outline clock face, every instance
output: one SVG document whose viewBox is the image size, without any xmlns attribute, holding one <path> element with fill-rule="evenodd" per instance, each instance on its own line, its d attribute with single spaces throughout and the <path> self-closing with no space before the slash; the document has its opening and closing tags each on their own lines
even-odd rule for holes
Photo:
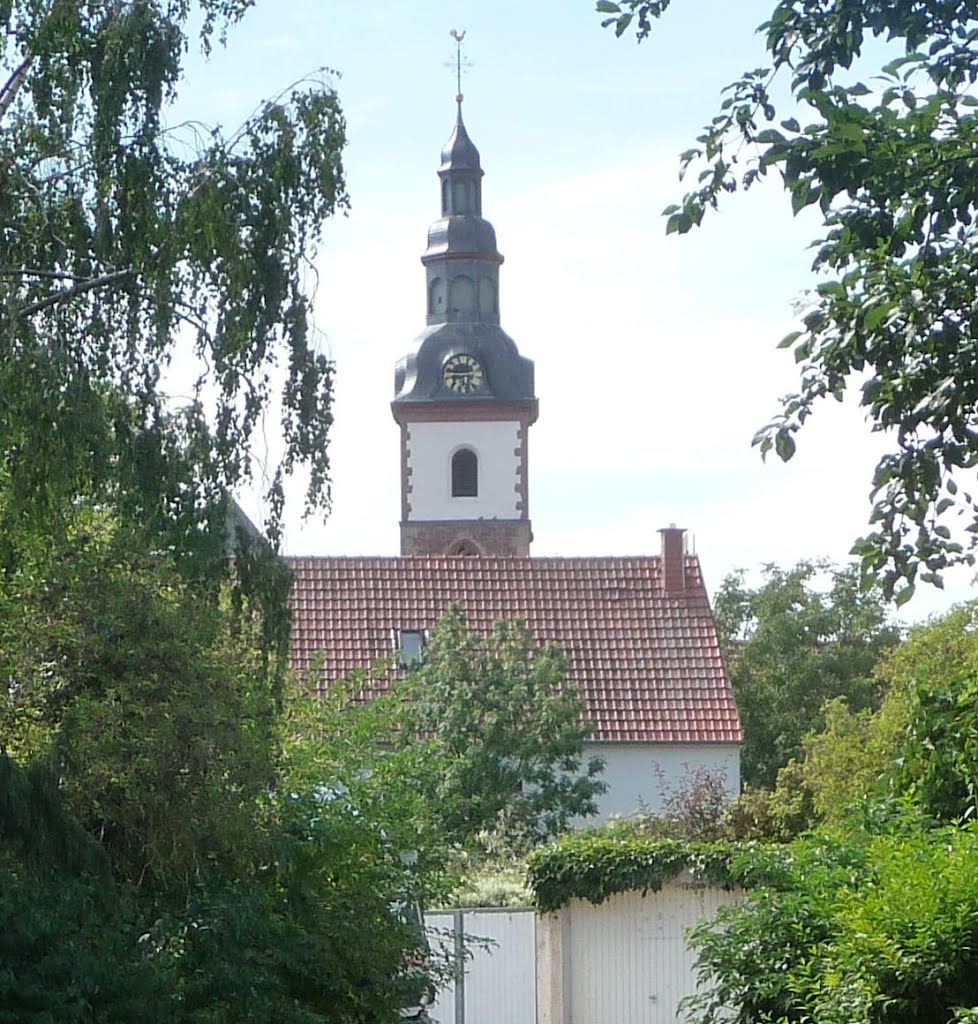
<svg viewBox="0 0 978 1024">
<path fill-rule="evenodd" d="M 478 360 L 468 354 L 457 354 L 452 356 L 445 362 L 443 370 L 443 378 L 445 386 L 458 394 L 469 394 L 481 389 L 484 383 L 484 375 L 482 367 Z"/>
</svg>

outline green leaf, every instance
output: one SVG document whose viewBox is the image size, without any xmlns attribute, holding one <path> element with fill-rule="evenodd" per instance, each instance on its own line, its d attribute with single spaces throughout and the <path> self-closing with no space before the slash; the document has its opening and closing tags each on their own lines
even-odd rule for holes
<svg viewBox="0 0 978 1024">
<path fill-rule="evenodd" d="M 804 332 L 800 330 L 795 330 L 782 338 L 778 343 L 777 348 L 780 349 L 784 349 L 791 348 L 802 335 Z"/>
<path fill-rule="evenodd" d="M 863 326 L 868 331 L 872 331 L 877 328 L 894 308 L 895 304 L 894 302 L 880 304 L 873 307 L 866 313 L 863 319 Z"/>
<path fill-rule="evenodd" d="M 666 234 L 678 233 L 683 234 L 688 232 L 694 224 L 688 213 L 682 212 L 671 214 L 667 221 Z"/>
<path fill-rule="evenodd" d="M 816 200 L 812 193 L 811 183 L 807 180 L 803 180 L 790 187 L 792 212 L 796 214 Z"/>
<path fill-rule="evenodd" d="M 795 453 L 796 448 L 796 444 L 788 429 L 783 429 L 778 431 L 775 437 L 774 445 L 776 453 L 782 461 L 787 461 L 791 459 Z"/>
<path fill-rule="evenodd" d="M 619 14 L 621 11 L 620 5 L 609 0 L 599 0 L 596 4 L 596 10 L 598 13 L 609 14 Z"/>
<path fill-rule="evenodd" d="M 899 589 L 894 595 L 894 601 L 897 607 L 901 607 L 909 601 L 915 595 L 915 587 L 912 583 Z"/>
</svg>

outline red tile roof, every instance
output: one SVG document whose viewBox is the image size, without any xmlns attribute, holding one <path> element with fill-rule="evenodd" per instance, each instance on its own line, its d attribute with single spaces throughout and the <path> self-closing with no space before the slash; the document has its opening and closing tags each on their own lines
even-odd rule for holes
<svg viewBox="0 0 978 1024">
<path fill-rule="evenodd" d="M 687 588 L 678 594 L 664 592 L 659 557 L 619 558 L 496 558 L 490 557 L 290 558 L 295 577 L 293 592 L 293 665 L 305 670 L 319 651 L 324 658 L 324 680 L 331 681 L 393 654 L 392 630 L 431 628 L 453 600 L 459 602 L 471 628 L 486 633 L 498 619 L 523 618 L 538 640 L 553 640 L 568 657 L 568 677 L 579 686 L 596 727 L 595 739 L 605 741 L 702 742 L 740 742 L 742 735 L 736 706 L 720 653 L 714 622 L 696 556 L 687 556 Z"/>
</svg>

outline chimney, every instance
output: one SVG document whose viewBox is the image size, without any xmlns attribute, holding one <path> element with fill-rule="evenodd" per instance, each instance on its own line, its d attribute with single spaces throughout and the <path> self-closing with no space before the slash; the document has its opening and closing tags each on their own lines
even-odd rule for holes
<svg viewBox="0 0 978 1024">
<path fill-rule="evenodd" d="M 658 531 L 661 535 L 661 559 L 663 588 L 666 593 L 681 593 L 685 591 L 686 581 L 685 552 L 686 554 L 685 529 L 676 527 L 674 523 L 667 528 L 663 528 Z"/>
</svg>

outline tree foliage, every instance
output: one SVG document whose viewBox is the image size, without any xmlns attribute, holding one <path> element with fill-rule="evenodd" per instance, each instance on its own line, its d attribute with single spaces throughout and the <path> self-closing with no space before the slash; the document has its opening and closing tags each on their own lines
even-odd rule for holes
<svg viewBox="0 0 978 1024">
<path fill-rule="evenodd" d="M 333 683 L 322 700 L 308 697 L 292 700 L 289 729 L 297 744 L 294 754 L 300 775 L 310 779 L 324 771 L 373 819 L 382 823 L 404 848 L 416 849 L 430 871 L 442 867 L 451 846 L 471 853 L 518 853 L 564 829 L 573 818 L 595 813 L 594 798 L 604 790 L 601 758 L 585 756 L 584 743 L 593 728 L 581 718 L 585 707 L 575 688 L 564 679 L 565 660 L 554 644 L 538 644 L 523 621 L 499 621 L 488 636 L 470 630 L 458 605 L 452 605 L 433 629 L 419 661 L 405 666 L 376 665 L 381 680 L 368 673 Z M 392 670 L 398 674 L 385 694 Z"/>
<path fill-rule="evenodd" d="M 317 694 L 307 680 L 299 680 L 287 694 L 283 752 L 289 777 L 301 791 L 322 792 L 338 805 L 354 809 L 357 816 L 384 835 L 387 848 L 404 853 L 412 862 L 412 872 L 424 885 L 415 895 L 429 903 L 446 895 L 450 883 L 446 873 L 450 845 L 438 806 L 429 797 L 445 767 L 437 751 L 425 740 L 414 742 L 398 738 L 403 710 L 395 696 L 363 700 L 364 677 L 332 683 L 327 693 Z"/>
<path fill-rule="evenodd" d="M 792 758 L 801 759 L 804 735 L 823 728 L 823 704 L 842 696 L 853 710 L 878 707 L 881 692 L 872 675 L 879 658 L 899 640 L 899 630 L 889 620 L 880 590 L 861 590 L 856 566 L 834 567 L 826 563 L 802 562 L 788 570 L 772 565 L 765 568 L 761 585 L 749 588 L 741 571 L 725 578 L 714 600 L 719 635 L 745 731 L 742 765 L 742 779 L 751 786 L 773 787 L 779 770 Z M 827 589 L 819 589 L 819 576 L 827 577 Z"/>
<path fill-rule="evenodd" d="M 705 1024 L 723 1021 L 749 1022 L 818 1020 L 824 1024 L 936 1024 L 972 1020 L 978 997 L 973 951 L 978 934 L 978 892 L 974 885 L 974 866 L 978 852 L 978 835 L 972 827 L 933 832 L 910 830 L 875 837 L 857 833 L 842 841 L 815 836 L 780 850 L 754 848 L 732 866 L 749 887 L 742 905 L 720 909 L 714 922 L 706 922 L 693 929 L 692 942 L 697 949 L 701 991 L 687 1002 L 693 1020 Z"/>
<path fill-rule="evenodd" d="M 446 836 L 457 843 L 469 842 L 481 832 L 499 833 L 525 845 L 549 837 L 566 828 L 571 819 L 595 813 L 594 797 L 606 788 L 599 777 L 604 762 L 599 758 L 584 759 L 583 744 L 592 729 L 582 718 L 584 702 L 564 677 L 565 660 L 554 644 L 538 645 L 524 622 L 498 622 L 488 637 L 470 631 L 458 606 L 453 606 L 436 625 L 420 665 L 405 676 L 392 695 L 402 709 L 395 742 L 426 747 L 442 766 L 425 794 L 436 809 Z"/>
<path fill-rule="evenodd" d="M 127 555 L 102 515 L 80 517 L 87 529 L 70 531 L 71 547 L 50 546 L 25 559 L 0 592 L 0 673 L 7 683 L 0 704 L 0 1017 L 9 1022 L 169 1020 L 197 1024 L 234 1020 L 268 1024 L 356 1023 L 398 1019 L 406 958 L 418 955 L 420 937 L 398 910 L 418 897 L 420 883 L 381 821 L 338 793 L 325 763 L 316 777 L 300 769 L 312 760 L 284 730 L 282 680 L 275 664 L 263 656 L 260 633 L 246 605 L 202 601 L 166 556 Z"/>
<path fill-rule="evenodd" d="M 874 672 L 884 697 L 878 710 L 853 712 L 840 700 L 826 708 L 826 729 L 807 736 L 801 774 L 822 820 L 833 826 L 846 826 L 850 810 L 861 803 L 882 806 L 895 801 L 910 805 L 929 819 L 946 823 L 974 817 L 978 774 L 978 750 L 974 712 L 978 674 L 978 634 L 975 629 L 976 607 L 972 604 L 958 607 L 940 618 L 912 629 L 907 638 L 884 657 Z"/>
<path fill-rule="evenodd" d="M 734 869 L 750 887 L 741 907 L 722 911 L 713 924 L 698 926 L 693 939 L 699 951 L 702 991 L 689 1002 L 693 1020 L 709 1024 L 720 1021 L 917 1022 L 972 1022 L 978 1012 L 974 965 L 978 912 L 974 883 L 978 844 L 975 822 L 975 781 L 978 777 L 975 717 L 978 644 L 973 604 L 916 629 L 883 659 L 875 674 L 887 692 L 880 710 L 852 713 L 839 701 L 828 705 L 826 731 L 805 738 L 806 759 L 783 770 L 768 804 L 785 806 L 791 794 L 809 794 L 818 813 L 808 824 L 812 831 L 800 840 L 790 833 L 774 837 L 791 843 L 777 850 L 758 848 Z"/>
<path fill-rule="evenodd" d="M 136 1019 L 152 1024 L 161 1024 L 171 1018 L 165 974 L 156 970 L 140 940 L 139 923 L 130 912 L 132 908 L 106 888 L 104 880 L 54 867 L 35 875 L 7 851 L 0 853 L 0 954 L 5 968 L 0 974 L 0 1019 L 13 1023 L 49 1020 L 78 1024 L 99 1020 L 113 1023 Z"/>
<path fill-rule="evenodd" d="M 872 800 L 892 791 L 889 783 L 906 740 L 909 704 L 907 690 L 887 691 L 878 710 L 852 711 L 841 697 L 825 707 L 825 727 L 823 731 L 811 734 L 804 740 L 805 756 L 802 771 L 803 783 L 811 793 L 814 806 L 821 820 L 832 826 L 842 826 L 851 808 L 861 801 Z"/>
<path fill-rule="evenodd" d="M 246 850 L 255 803 L 275 775 L 276 721 L 280 705 L 281 667 L 262 658 L 259 634 L 216 602 L 201 602 L 198 590 L 185 582 L 169 560 L 129 551 L 130 531 L 115 531 L 102 514 L 80 512 L 64 543 L 23 545 L 17 567 L 0 586 L 0 675 L 8 681 L 6 699 L 0 702 L 0 744 L 30 764 L 49 764 L 69 813 L 92 835 L 97 835 L 118 879 L 155 881 L 166 886 L 193 878 L 205 863 Z"/>
<path fill-rule="evenodd" d="M 772 172 L 778 173 L 794 213 L 817 205 L 825 234 L 815 242 L 814 268 L 824 277 L 812 293 L 800 328 L 781 341 L 801 366 L 799 391 L 785 398 L 782 411 L 754 438 L 762 453 L 791 458 L 799 430 L 823 398 L 855 390 L 874 430 L 886 433 L 890 444 L 873 473 L 871 531 L 854 546 L 866 574 L 905 601 L 917 580 L 939 584 L 945 567 L 972 560 L 978 537 L 978 494 L 970 484 L 978 458 L 978 320 L 973 300 L 977 194 L 971 161 L 978 139 L 976 103 L 978 13 L 972 4 L 878 0 L 777 1 L 761 28 L 771 66 L 748 71 L 726 88 L 720 111 L 681 158 L 682 171 L 697 173 L 697 184 L 678 205 L 667 208 L 668 231 L 687 232 L 729 192 L 749 188 Z M 668 6 L 668 0 L 602 0 L 597 5 L 619 36 L 634 27 L 641 41 Z M 787 77 L 787 100 L 778 100 L 779 82 Z M 865 54 L 885 53 L 882 67 Z"/>
<path fill-rule="evenodd" d="M 0 449 L 5 454 L 0 479 L 8 515 L 33 516 L 54 534 L 75 497 L 113 503 L 123 517 L 150 524 L 184 557 L 191 553 L 198 534 L 225 530 L 214 503 L 250 471 L 248 442 L 275 386 L 281 386 L 283 461 L 270 484 L 274 521 L 280 512 L 283 474 L 301 460 L 311 467 L 309 507 L 328 504 L 328 439 L 332 366 L 315 348 L 302 279 L 325 219 L 346 202 L 340 156 L 345 130 L 335 92 L 325 83 L 298 86 L 261 108 L 232 135 L 195 123 L 170 125 L 168 117 L 194 30 L 205 52 L 246 12 L 251 0 L 42 0 L 8 0 L 0 5 L 3 47 L 0 51 L 0 339 Z M 189 406 L 176 412 L 167 407 L 165 373 L 175 363 L 194 378 Z M 285 366 L 284 386 L 270 375 L 276 363 Z"/>
<path fill-rule="evenodd" d="M 942 823 L 978 818 L 978 636 L 976 630 L 978 606 L 970 603 L 912 634 L 906 646 L 891 663 L 888 670 L 895 674 L 912 665 L 911 700 L 904 700 L 905 739 L 898 749 L 893 785 L 908 796 L 923 813 Z"/>
<path fill-rule="evenodd" d="M 269 478 L 274 543 L 285 475 L 301 461 L 310 469 L 307 508 L 329 506 L 328 455 L 332 367 L 314 344 L 304 283 L 325 218 L 346 204 L 341 162 L 344 128 L 337 96 L 325 79 L 300 83 L 266 104 L 234 133 L 172 118 L 184 60 L 196 34 L 205 54 L 251 6 L 251 0 L 0 0 L 0 556 L 0 1019 L 11 1022 L 177 1021 L 186 1024 L 360 1024 L 398 1020 L 407 962 L 422 953 L 419 933 L 399 913 L 417 885 L 383 827 L 347 799 L 331 799 L 328 777 L 311 780 L 285 733 L 283 667 L 287 576 L 267 545 L 228 535 L 229 489 L 250 473 L 249 441 L 275 390 L 281 392 L 283 460 Z M 189 375 L 187 408 L 167 405 L 168 372 Z"/>
<path fill-rule="evenodd" d="M 288 795 L 255 824 L 265 853 L 245 876 L 235 877 L 209 866 L 180 897 L 161 889 L 152 898 L 130 887 L 63 866 L 35 870 L 7 849 L 0 856 L 0 939 L 4 968 L 0 975 L 0 1016 L 12 1024 L 42 1020 L 121 1024 L 135 1019 L 183 1024 L 218 1024 L 230 1020 L 260 1024 L 361 1024 L 399 1020 L 405 957 L 418 954 L 418 937 L 398 915 L 394 906 L 404 895 L 404 870 L 379 833 L 347 806 L 330 805 L 313 795 Z"/>
<path fill-rule="evenodd" d="M 792 759 L 778 771 L 775 786 L 771 789 L 747 785 L 736 800 L 732 801 L 726 809 L 723 821 L 725 836 L 733 841 L 752 841 L 786 843 L 821 822 L 821 812 L 816 810 L 813 790 L 806 773 L 807 761 L 803 764 Z"/>
</svg>

